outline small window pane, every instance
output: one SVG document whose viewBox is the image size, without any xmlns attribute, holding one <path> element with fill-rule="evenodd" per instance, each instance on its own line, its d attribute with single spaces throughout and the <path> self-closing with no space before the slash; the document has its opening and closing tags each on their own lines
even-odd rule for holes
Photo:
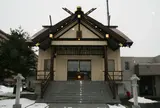
<svg viewBox="0 0 160 108">
<path fill-rule="evenodd" d="M 44 62 L 44 71 L 45 71 L 49 72 L 50 70 L 50 59 L 45 59 Z"/>
<path fill-rule="evenodd" d="M 125 62 L 125 70 L 129 70 L 129 62 Z"/>
<path fill-rule="evenodd" d="M 68 61 L 68 71 L 76 71 L 77 73 L 79 66 L 79 62 L 77 61 Z"/>
<path fill-rule="evenodd" d="M 115 70 L 115 64 L 114 60 L 108 60 L 108 71 L 110 72 L 114 72 Z"/>
<path fill-rule="evenodd" d="M 91 71 L 91 66 L 89 65 L 91 65 L 90 61 L 80 61 L 80 71 L 85 71 L 83 72 L 87 71 Z"/>
</svg>

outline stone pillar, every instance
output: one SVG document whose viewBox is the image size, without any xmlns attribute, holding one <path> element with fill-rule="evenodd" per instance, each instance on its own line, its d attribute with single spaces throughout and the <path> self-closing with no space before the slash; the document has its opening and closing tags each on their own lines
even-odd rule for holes
<svg viewBox="0 0 160 108">
<path fill-rule="evenodd" d="M 133 93 L 134 105 L 133 104 L 132 108 L 140 108 L 140 106 L 138 104 L 138 93 L 137 86 L 138 88 L 137 81 L 140 80 L 136 75 L 135 73 L 134 76 L 133 74 L 131 78 L 132 84 Z"/>
<path fill-rule="evenodd" d="M 22 85 L 22 80 L 25 78 L 20 74 L 19 74 L 14 78 L 17 80 L 16 85 L 16 96 L 15 105 L 14 103 L 13 108 L 21 108 L 20 99 L 20 89 Z"/>
</svg>

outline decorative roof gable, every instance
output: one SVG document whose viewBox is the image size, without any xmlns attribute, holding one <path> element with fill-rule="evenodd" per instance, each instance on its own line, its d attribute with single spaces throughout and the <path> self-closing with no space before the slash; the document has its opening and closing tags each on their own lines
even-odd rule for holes
<svg viewBox="0 0 160 108">
<path fill-rule="evenodd" d="M 61 37 L 62 35 L 57 36 L 60 32 L 64 32 L 64 34 L 70 30 L 75 26 L 78 24 L 78 25 L 83 26 L 98 37 L 97 39 L 101 40 L 105 40 L 108 42 L 108 46 L 113 50 L 115 50 L 122 46 L 126 46 L 130 47 L 133 43 L 126 35 L 117 29 L 117 26 L 106 26 L 92 18 L 83 12 L 80 7 L 79 7 L 75 13 L 73 13 L 68 17 L 56 24 L 52 26 L 43 26 L 44 28 L 40 31 L 34 35 L 32 40 L 34 45 L 38 44 L 37 43 L 41 44 L 39 46 L 40 48 L 45 50 L 49 48 L 51 44 L 51 41 L 57 40 L 62 38 Z M 51 38 L 50 39 L 49 34 L 52 34 L 53 36 L 53 38 Z M 110 37 L 105 37 L 108 35 Z M 74 40 L 72 36 L 70 37 Z M 70 26 L 72 27 L 68 28 Z M 67 37 L 68 39 L 70 38 L 68 37 Z M 77 40 L 76 37 L 75 40 Z M 72 26 L 70 25 L 74 25 Z"/>
</svg>

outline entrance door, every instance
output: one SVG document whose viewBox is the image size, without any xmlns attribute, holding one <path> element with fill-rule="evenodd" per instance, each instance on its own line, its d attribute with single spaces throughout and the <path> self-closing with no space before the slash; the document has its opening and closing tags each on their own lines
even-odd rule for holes
<svg viewBox="0 0 160 108">
<path fill-rule="evenodd" d="M 153 96 L 154 92 L 154 77 L 150 76 L 142 76 L 140 77 L 141 81 L 140 79 L 139 84 L 140 95 L 143 96 Z"/>
<path fill-rule="evenodd" d="M 71 80 L 90 80 L 91 78 L 91 61 L 89 60 L 68 60 L 68 64 L 67 69 L 68 67 L 68 72 L 67 76 L 68 78 L 66 79 Z"/>
</svg>

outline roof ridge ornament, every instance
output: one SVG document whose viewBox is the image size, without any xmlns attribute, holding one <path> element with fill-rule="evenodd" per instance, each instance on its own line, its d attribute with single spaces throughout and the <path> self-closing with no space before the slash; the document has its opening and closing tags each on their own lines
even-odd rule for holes
<svg viewBox="0 0 160 108">
<path fill-rule="evenodd" d="M 91 9 L 85 13 L 85 15 L 89 15 L 91 13 L 98 8 L 93 8 Z M 68 9 L 63 7 L 62 9 L 64 10 L 71 15 L 75 14 L 72 12 Z M 79 12 L 83 12 L 81 6 L 77 6 L 77 11 L 76 9 L 75 13 L 78 11 Z"/>
<path fill-rule="evenodd" d="M 61 8 L 71 15 L 73 15 L 73 11 L 72 13 L 69 9 L 65 8 Z"/>
<path fill-rule="evenodd" d="M 84 12 L 82 10 L 81 6 L 77 6 L 77 11 L 76 9 L 75 14 L 84 14 Z"/>
<path fill-rule="evenodd" d="M 98 8 L 94 8 L 90 9 L 87 13 L 86 11 L 85 15 L 89 15 L 91 13 Z"/>
<path fill-rule="evenodd" d="M 82 10 L 81 6 L 77 6 L 77 11 L 82 11 Z"/>
</svg>

